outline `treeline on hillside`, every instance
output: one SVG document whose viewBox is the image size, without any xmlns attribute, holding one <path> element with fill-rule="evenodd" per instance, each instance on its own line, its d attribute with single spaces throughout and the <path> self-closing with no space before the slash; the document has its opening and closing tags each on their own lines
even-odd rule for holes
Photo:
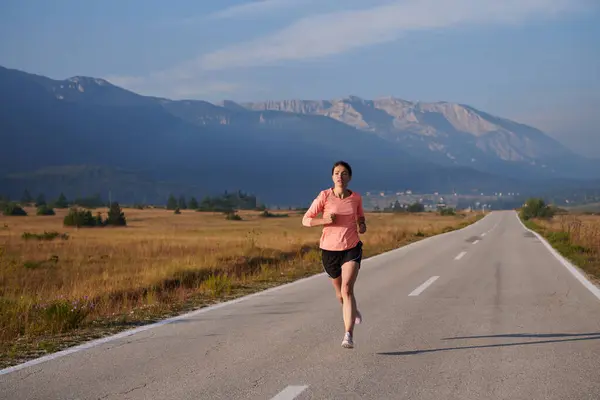
<svg viewBox="0 0 600 400">
<path fill-rule="evenodd" d="M 68 200 L 66 196 L 62 193 L 55 199 L 48 201 L 43 193 L 38 194 L 34 199 L 29 191 L 25 190 L 19 201 L 13 201 L 6 196 L 0 195 L 0 214 L 11 216 L 27 215 L 23 207 L 33 206 L 37 208 L 36 215 L 55 215 L 54 209 L 64 209 L 76 206 L 92 209 L 108 205 L 103 202 L 99 194 L 93 196 L 77 198 L 73 200 Z"/>
<path fill-rule="evenodd" d="M 101 199 L 99 202 L 99 196 L 86 199 L 89 201 L 79 201 L 69 202 L 62 192 L 59 198 L 49 204 L 45 200 L 43 195 L 39 195 L 34 202 L 26 192 L 20 203 L 11 201 L 5 197 L 0 196 L 0 213 L 6 216 L 27 216 L 28 214 L 23 207 L 34 205 L 37 207 L 37 215 L 41 216 L 56 215 L 54 208 L 70 208 L 69 212 L 64 218 L 63 223 L 65 226 L 86 227 L 119 226 L 127 226 L 125 215 L 118 202 L 111 202 L 106 219 L 99 213 L 94 217 L 90 210 L 78 208 L 77 205 L 88 205 L 92 208 L 102 204 Z"/>
<path fill-rule="evenodd" d="M 374 210 L 375 212 L 394 213 L 418 213 L 425 212 L 425 205 L 417 201 L 413 203 L 407 204 L 403 204 L 396 200 L 395 202 L 391 203 L 388 207 L 384 207 L 382 211 L 381 207 L 376 206 Z M 438 207 L 437 210 L 441 215 L 455 215 L 457 211 L 453 208 L 449 207 Z"/>
<path fill-rule="evenodd" d="M 55 199 L 48 201 L 43 193 L 39 193 L 35 198 L 26 189 L 18 202 L 12 201 L 6 196 L 0 195 L 0 203 L 4 204 L 9 203 L 16 203 L 23 207 L 32 205 L 36 207 L 45 206 L 52 208 L 58 208 L 63 209 L 75 205 L 88 208 L 95 208 L 107 206 L 107 203 L 102 200 L 99 194 L 87 197 L 80 197 L 70 200 L 62 193 Z"/>
<path fill-rule="evenodd" d="M 241 191 L 230 193 L 226 191 L 221 195 L 217 196 L 205 196 L 200 202 L 193 196 L 187 199 L 183 196 L 176 197 L 172 194 L 167 198 L 166 208 L 170 210 L 180 209 L 181 210 L 188 209 L 202 211 L 213 211 L 226 212 L 236 210 L 255 210 L 262 211 L 266 209 L 265 205 L 259 203 L 255 195 L 248 194 Z M 68 199 L 63 192 L 55 199 L 48 201 L 43 193 L 38 194 L 35 198 L 31 195 L 29 191 L 25 190 L 19 201 L 12 200 L 5 196 L 0 195 L 0 213 L 10 206 L 12 210 L 22 209 L 22 207 L 33 206 L 43 210 L 62 209 L 77 207 L 92 209 L 106 207 L 110 207 L 110 202 L 103 200 L 99 193 L 92 196 L 80 197 Z M 149 206 L 158 207 L 164 207 L 164 205 L 152 205 L 137 203 L 130 206 L 135 208 L 142 209 Z M 14 211 L 16 216 L 21 211 Z"/>
<path fill-rule="evenodd" d="M 167 209 L 172 210 L 181 210 L 188 209 L 200 211 L 229 212 L 236 210 L 255 210 L 262 211 L 266 209 L 266 205 L 258 203 L 256 196 L 239 191 L 234 193 L 225 192 L 220 196 L 205 196 L 199 203 L 195 197 L 191 197 L 188 202 L 183 195 L 176 198 L 172 193 L 167 200 Z"/>
</svg>

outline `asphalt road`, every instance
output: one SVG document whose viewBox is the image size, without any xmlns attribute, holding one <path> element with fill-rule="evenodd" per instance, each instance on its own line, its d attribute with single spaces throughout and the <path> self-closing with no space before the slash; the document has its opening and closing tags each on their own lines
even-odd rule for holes
<svg viewBox="0 0 600 400">
<path fill-rule="evenodd" d="M 177 320 L 42 362 L 0 372 L 0 399 L 196 399 L 512 399 L 600 399 L 600 297 L 580 281 L 538 239 L 521 225 L 514 212 L 493 212 L 479 222 L 460 231 L 437 236 L 364 261 L 355 291 L 364 322 L 355 329 L 355 349 L 342 349 L 343 327 L 341 310 L 327 276 L 319 275 L 226 305 L 205 310 Z"/>
</svg>

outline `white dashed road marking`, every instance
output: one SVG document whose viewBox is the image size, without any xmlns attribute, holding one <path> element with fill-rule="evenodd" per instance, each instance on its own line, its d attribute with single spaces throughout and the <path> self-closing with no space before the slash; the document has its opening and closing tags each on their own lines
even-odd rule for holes
<svg viewBox="0 0 600 400">
<path fill-rule="evenodd" d="M 288 386 L 281 392 L 271 399 L 272 400 L 292 400 L 298 396 L 300 394 L 306 389 L 309 387 L 304 385 L 305 386 Z"/>
<path fill-rule="evenodd" d="M 438 276 L 433 276 L 420 286 L 408 295 L 411 296 L 417 296 L 421 293 L 436 280 L 440 277 Z"/>
</svg>

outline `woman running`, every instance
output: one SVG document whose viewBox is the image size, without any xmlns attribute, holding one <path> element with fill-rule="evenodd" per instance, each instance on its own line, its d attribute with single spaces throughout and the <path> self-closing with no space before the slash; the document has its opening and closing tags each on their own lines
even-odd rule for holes
<svg viewBox="0 0 600 400">
<path fill-rule="evenodd" d="M 337 161 L 332 168 L 332 176 L 334 187 L 321 191 L 305 214 L 302 221 L 303 225 L 309 227 L 324 226 L 320 241 L 323 267 L 331 279 L 337 297 L 342 305 L 345 331 L 342 347 L 349 348 L 354 348 L 353 335 L 354 325 L 361 323 L 362 317 L 357 308 L 354 292 L 354 287 L 362 259 L 362 243 L 358 235 L 366 232 L 366 224 L 362 202 L 362 198 L 359 194 L 348 189 L 348 185 L 352 177 L 352 170 L 349 164 L 343 161 Z M 316 218 L 319 213 L 323 214 L 323 218 Z"/>
</svg>

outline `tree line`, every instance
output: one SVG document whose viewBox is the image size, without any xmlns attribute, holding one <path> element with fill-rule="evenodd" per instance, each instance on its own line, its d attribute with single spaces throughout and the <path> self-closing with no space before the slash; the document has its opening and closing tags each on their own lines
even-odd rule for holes
<svg viewBox="0 0 600 400">
<path fill-rule="evenodd" d="M 225 212 L 231 212 L 235 210 L 256 210 L 261 211 L 266 210 L 266 206 L 258 202 L 256 196 L 239 191 L 232 193 L 225 192 L 219 196 L 206 196 L 199 202 L 193 195 L 188 201 L 182 194 L 177 198 L 172 194 L 168 197 L 166 209 L 171 210 L 183 210 L 188 209 L 200 211 Z"/>
<path fill-rule="evenodd" d="M 56 215 L 54 209 L 62 209 L 71 208 L 64 221 L 66 226 L 93 226 L 126 225 L 126 220 L 123 212 L 118 202 L 105 203 L 99 194 L 69 200 L 63 192 L 51 202 L 47 202 L 43 192 L 34 199 L 28 190 L 25 190 L 19 202 L 12 201 L 7 197 L 0 196 L 0 212 L 8 216 L 24 216 L 28 214 L 23 207 L 32 206 L 37 207 L 37 215 Z M 193 196 L 188 200 L 182 194 L 177 198 L 171 193 L 167 200 L 166 208 L 177 213 L 181 210 L 188 209 L 203 211 L 223 212 L 229 215 L 237 210 L 252 210 L 265 211 L 267 206 L 259 203 L 255 195 L 250 194 L 240 191 L 230 193 L 226 191 L 220 196 L 205 196 L 200 202 Z M 99 212 L 93 216 L 90 209 L 109 206 L 108 217 L 104 220 Z M 145 205 L 136 204 L 132 207 L 143 209 Z"/>
</svg>

